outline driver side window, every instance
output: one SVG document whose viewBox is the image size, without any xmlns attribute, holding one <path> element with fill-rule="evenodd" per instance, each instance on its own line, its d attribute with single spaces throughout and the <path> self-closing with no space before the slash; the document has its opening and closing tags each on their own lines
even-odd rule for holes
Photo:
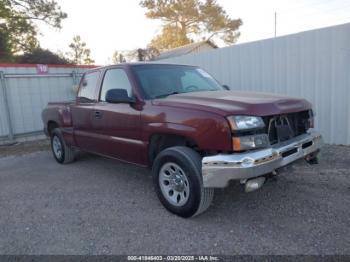
<svg viewBox="0 0 350 262">
<path fill-rule="evenodd" d="M 100 101 L 106 102 L 106 96 L 107 92 L 111 89 L 125 89 L 127 92 L 129 97 L 132 97 L 132 88 L 128 78 L 127 75 L 123 69 L 122 69 L 114 68 L 116 69 L 111 69 L 107 70 L 104 77 L 100 95 Z"/>
</svg>

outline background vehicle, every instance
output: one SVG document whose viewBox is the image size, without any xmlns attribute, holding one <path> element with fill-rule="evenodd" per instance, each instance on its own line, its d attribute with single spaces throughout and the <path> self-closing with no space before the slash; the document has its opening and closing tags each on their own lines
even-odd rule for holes
<svg viewBox="0 0 350 262">
<path fill-rule="evenodd" d="M 152 167 L 154 185 L 160 201 L 170 211 L 183 217 L 189 217 L 199 214 L 208 208 L 213 198 L 215 188 L 225 187 L 232 180 L 239 180 L 244 184 L 247 192 L 260 188 L 265 180 L 265 175 L 300 158 L 314 161 L 322 143 L 322 138 L 313 128 L 313 115 L 310 103 L 303 99 L 259 93 L 249 93 L 229 91 L 202 69 L 190 66 L 141 63 L 143 64 L 125 64 L 105 67 L 92 70 L 85 73 L 81 81 L 76 101 L 69 103 L 50 103 L 42 114 L 46 134 L 51 137 L 52 150 L 55 158 L 59 163 L 68 163 L 74 160 L 75 150 L 81 150 L 106 156 L 144 166 Z"/>
</svg>

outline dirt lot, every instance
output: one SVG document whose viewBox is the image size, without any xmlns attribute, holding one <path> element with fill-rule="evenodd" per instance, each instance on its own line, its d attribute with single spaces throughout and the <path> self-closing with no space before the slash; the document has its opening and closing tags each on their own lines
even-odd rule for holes
<svg viewBox="0 0 350 262">
<path fill-rule="evenodd" d="M 45 139 L 45 140 L 26 142 L 14 144 L 10 146 L 2 145 L 0 145 L 0 157 L 12 156 L 14 155 L 19 156 L 34 152 L 51 150 L 50 149 L 50 143 L 49 139 Z"/>
<path fill-rule="evenodd" d="M 67 165 L 59 165 L 53 160 L 47 142 L 41 142 L 0 148 L 0 254 L 256 254 L 350 254 L 350 147 L 326 146 L 323 151 L 323 158 L 319 166 L 309 166 L 302 160 L 281 172 L 276 181 L 270 181 L 260 190 L 248 194 L 241 191 L 240 185 L 236 183 L 223 190 L 218 190 L 212 207 L 202 215 L 192 219 L 182 219 L 167 212 L 160 204 L 153 190 L 149 170 L 90 155 L 82 155 L 77 162 Z"/>
</svg>

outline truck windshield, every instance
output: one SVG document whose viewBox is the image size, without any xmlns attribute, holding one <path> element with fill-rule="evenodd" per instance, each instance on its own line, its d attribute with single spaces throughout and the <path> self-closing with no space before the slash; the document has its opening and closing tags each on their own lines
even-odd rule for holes
<svg viewBox="0 0 350 262">
<path fill-rule="evenodd" d="M 183 93 L 205 91 L 225 90 L 215 79 L 202 69 L 190 66 L 168 65 L 155 65 L 149 64 L 147 65 L 138 65 L 133 67 L 135 74 L 139 81 L 139 83 L 145 94 L 147 99 L 162 98 L 170 95 Z"/>
</svg>

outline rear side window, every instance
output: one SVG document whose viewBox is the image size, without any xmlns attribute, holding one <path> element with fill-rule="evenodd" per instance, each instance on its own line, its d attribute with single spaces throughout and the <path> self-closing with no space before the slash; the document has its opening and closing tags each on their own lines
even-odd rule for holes
<svg viewBox="0 0 350 262">
<path fill-rule="evenodd" d="M 102 86 L 100 98 L 100 101 L 105 101 L 107 92 L 111 89 L 125 89 L 127 92 L 129 97 L 132 97 L 132 88 L 127 75 L 125 71 L 122 69 L 109 69 L 105 74 Z"/>
<path fill-rule="evenodd" d="M 94 100 L 95 96 L 95 92 L 100 73 L 97 70 L 96 72 L 86 73 L 84 76 L 80 86 L 78 96 L 81 100 L 81 102 L 90 102 Z"/>
</svg>

